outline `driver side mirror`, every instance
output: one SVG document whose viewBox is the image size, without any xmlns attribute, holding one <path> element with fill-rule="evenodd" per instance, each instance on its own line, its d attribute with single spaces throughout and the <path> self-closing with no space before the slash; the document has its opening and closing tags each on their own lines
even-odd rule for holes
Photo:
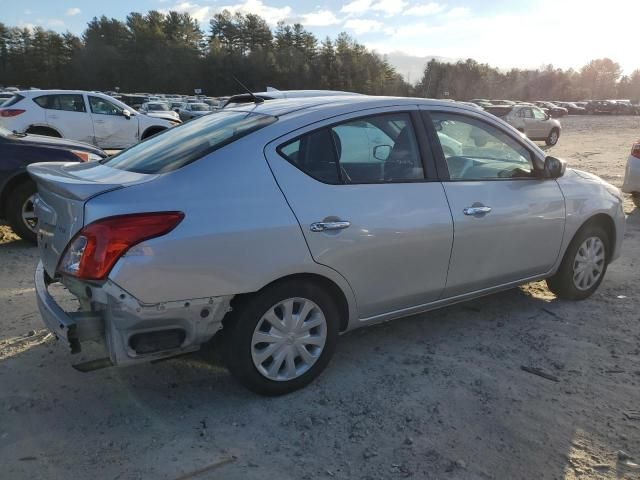
<svg viewBox="0 0 640 480">
<path fill-rule="evenodd" d="M 386 161 L 390 154 L 392 150 L 392 147 L 388 145 L 379 145 L 374 147 L 373 152 L 373 156 L 378 160 L 382 161 Z"/>
<path fill-rule="evenodd" d="M 131 112 L 129 110 L 125 109 L 122 111 L 122 115 L 128 120 L 130 120 L 131 116 Z"/>
<path fill-rule="evenodd" d="M 566 162 L 560 159 L 548 155 L 545 159 L 543 173 L 543 177 L 553 179 L 559 178 L 563 176 L 566 170 Z"/>
</svg>

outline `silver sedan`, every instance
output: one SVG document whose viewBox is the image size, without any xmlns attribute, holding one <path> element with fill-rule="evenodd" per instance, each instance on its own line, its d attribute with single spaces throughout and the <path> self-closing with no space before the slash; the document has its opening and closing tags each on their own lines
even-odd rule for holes
<svg viewBox="0 0 640 480">
<path fill-rule="evenodd" d="M 218 333 L 229 370 L 247 387 L 262 394 L 279 395 L 306 385 L 326 367 L 341 332 L 427 311 L 543 278 L 558 297 L 577 300 L 590 296 L 603 280 L 608 264 L 619 256 L 625 222 L 620 191 L 592 174 L 567 168 L 497 117 L 461 104 L 420 99 L 355 96 L 269 100 L 231 108 L 173 128 L 102 162 L 81 164 L 34 164 L 28 170 L 38 185 L 37 209 L 41 260 L 36 272 L 36 290 L 43 321 L 77 353 L 88 340 L 105 343 L 109 358 L 77 367 L 85 370 L 106 365 L 125 365 L 194 351 Z M 47 290 L 52 282 L 61 282 L 79 299 L 80 311 L 64 312 Z"/>
</svg>

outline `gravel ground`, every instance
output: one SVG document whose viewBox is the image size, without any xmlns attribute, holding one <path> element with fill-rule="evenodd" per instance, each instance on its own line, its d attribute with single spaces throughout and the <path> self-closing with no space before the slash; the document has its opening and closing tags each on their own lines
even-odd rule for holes
<svg viewBox="0 0 640 480">
<path fill-rule="evenodd" d="M 281 398 L 261 398 L 236 385 L 212 350 L 159 363 L 83 374 L 71 369 L 67 349 L 44 332 L 35 303 L 32 275 L 37 259 L 36 250 L 13 237 L 8 228 L 0 226 L 0 479 L 240 479 L 391 478 L 460 479 L 639 479 L 640 464 L 640 273 L 640 213 L 627 198 L 628 223 L 622 258 L 612 265 L 598 293 L 582 303 L 559 301 L 539 282 L 457 306 L 353 332 L 340 338 L 337 352 L 327 371 L 308 388 Z M 640 136 L 638 117 L 566 117 L 561 141 L 549 153 L 566 158 L 572 166 L 595 173 L 620 186 L 630 144 Z M 542 369 L 552 380 L 523 371 L 522 366 Z"/>
</svg>

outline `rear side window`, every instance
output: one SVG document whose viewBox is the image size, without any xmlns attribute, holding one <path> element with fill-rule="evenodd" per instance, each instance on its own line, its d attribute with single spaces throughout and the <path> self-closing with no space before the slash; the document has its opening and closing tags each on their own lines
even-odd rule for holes
<svg viewBox="0 0 640 480">
<path fill-rule="evenodd" d="M 277 117 L 262 114 L 232 111 L 228 111 L 208 115 L 196 121 L 188 122 L 156 135 L 102 162 L 109 167 L 140 173 L 151 174 L 173 171 L 202 157 L 255 131 L 265 127 L 277 121 Z"/>
<path fill-rule="evenodd" d="M 84 99 L 82 95 L 70 94 L 58 94 L 54 95 L 45 95 L 34 98 L 34 102 L 44 109 L 77 112 L 86 112 Z"/>
<path fill-rule="evenodd" d="M 25 97 L 19 94 L 15 94 L 3 103 L 2 102 L 1 104 L 2 100 L 0 100 L 0 106 L 4 108 L 10 107 L 17 103 L 25 98 Z"/>
<path fill-rule="evenodd" d="M 391 113 L 356 119 L 311 132 L 283 145 L 278 148 L 279 153 L 298 168 L 312 177 L 325 183 L 336 184 L 369 184 L 419 181 L 425 179 L 422 161 L 410 115 L 406 113 Z"/>
</svg>

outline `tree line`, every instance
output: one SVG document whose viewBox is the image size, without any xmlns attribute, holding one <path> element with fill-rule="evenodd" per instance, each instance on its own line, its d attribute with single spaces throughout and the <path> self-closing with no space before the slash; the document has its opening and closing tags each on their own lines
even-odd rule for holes
<svg viewBox="0 0 640 480">
<path fill-rule="evenodd" d="M 234 76 L 254 91 L 263 91 L 268 85 L 281 89 L 332 89 L 371 94 L 466 99 L 477 98 L 504 98 L 524 100 L 550 99 L 575 100 L 590 98 L 619 98 L 640 99 L 640 69 L 625 77 L 619 65 L 609 59 L 596 59 L 579 70 L 561 70 L 550 65 L 534 70 L 515 69 L 504 71 L 470 59 L 453 63 L 432 60 L 425 67 L 422 79 L 415 85 L 409 85 L 384 57 L 371 51 L 345 33 L 321 40 L 301 25 L 281 22 L 273 29 L 259 15 L 221 12 L 210 20 L 207 33 L 189 13 L 150 11 L 146 14 L 131 12 L 124 21 L 104 16 L 92 18 L 80 38 L 70 32 L 60 33 L 38 27 L 32 29 L 7 26 L 0 22 L 0 85 L 24 87 L 112 90 L 117 87 L 123 92 L 193 93 L 193 88 L 200 88 L 209 96 L 237 94 L 240 90 Z"/>
</svg>

